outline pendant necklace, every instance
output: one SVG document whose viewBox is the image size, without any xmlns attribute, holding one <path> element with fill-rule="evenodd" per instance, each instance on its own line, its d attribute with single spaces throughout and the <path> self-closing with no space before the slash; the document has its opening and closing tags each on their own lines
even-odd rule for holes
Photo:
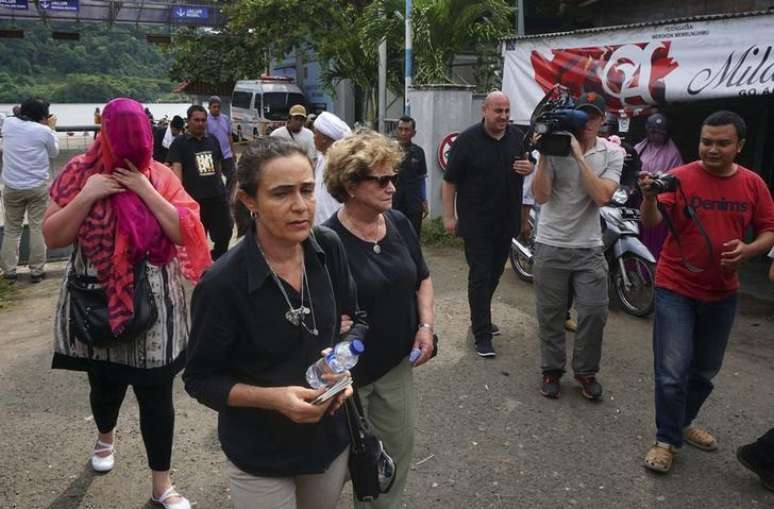
<svg viewBox="0 0 774 509">
<path fill-rule="evenodd" d="M 256 238 L 256 242 L 260 251 L 270 270 L 273 279 L 280 290 L 288 306 L 288 310 L 285 314 L 285 318 L 288 322 L 297 327 L 300 326 L 309 333 L 316 336 L 320 333 L 317 327 L 316 318 L 313 307 L 311 292 L 308 281 L 303 254 L 302 251 L 300 273 L 301 282 L 300 289 L 300 307 L 294 308 L 291 303 L 288 295 L 281 280 L 276 273 L 269 262 L 259 243 Z M 311 330 L 307 325 L 305 318 L 311 314 L 312 324 Z M 304 306 L 304 300 L 305 288 L 307 293 L 310 307 Z"/>
<path fill-rule="evenodd" d="M 347 221 L 351 226 L 346 229 L 350 230 L 354 236 L 365 242 L 372 244 L 371 249 L 374 253 L 378 255 L 383 251 L 379 243 L 381 241 L 377 240 L 375 241 L 369 240 L 358 234 L 354 234 L 355 230 L 354 225 L 356 224 L 349 218 L 347 218 Z M 344 217 L 343 213 L 341 217 Z"/>
</svg>

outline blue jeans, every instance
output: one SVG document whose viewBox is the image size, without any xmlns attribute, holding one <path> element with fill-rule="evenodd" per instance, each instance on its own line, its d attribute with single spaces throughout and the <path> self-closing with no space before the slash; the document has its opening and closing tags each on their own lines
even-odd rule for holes
<svg viewBox="0 0 774 509">
<path fill-rule="evenodd" d="M 655 298 L 655 317 L 653 338 L 657 440 L 679 447 L 683 444 L 682 430 L 691 424 L 713 388 L 712 380 L 720 369 L 736 312 L 737 298 L 736 294 L 716 302 L 705 302 L 685 297 L 664 288 L 657 288 Z"/>
</svg>

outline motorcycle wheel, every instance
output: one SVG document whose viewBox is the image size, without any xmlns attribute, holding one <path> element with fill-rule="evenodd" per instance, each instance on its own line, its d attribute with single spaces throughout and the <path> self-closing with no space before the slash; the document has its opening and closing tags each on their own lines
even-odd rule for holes
<svg viewBox="0 0 774 509">
<path fill-rule="evenodd" d="M 515 248 L 511 246 L 509 257 L 512 269 L 520 279 L 528 283 L 533 283 L 532 263 Z"/>
<path fill-rule="evenodd" d="M 637 317 L 646 317 L 654 311 L 655 287 L 655 265 L 632 253 L 626 253 L 622 257 L 624 267 L 631 286 L 627 288 L 620 270 L 620 263 L 616 260 L 611 270 L 612 281 L 617 299 L 625 312 Z"/>
</svg>

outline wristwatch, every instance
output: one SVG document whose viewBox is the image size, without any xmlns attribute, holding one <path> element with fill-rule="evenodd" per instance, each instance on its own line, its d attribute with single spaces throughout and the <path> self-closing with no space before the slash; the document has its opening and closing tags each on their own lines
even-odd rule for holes
<svg viewBox="0 0 774 509">
<path fill-rule="evenodd" d="M 434 332 L 433 325 L 428 323 L 421 322 L 418 326 L 418 329 L 425 328 L 429 329 L 432 334 Z"/>
</svg>

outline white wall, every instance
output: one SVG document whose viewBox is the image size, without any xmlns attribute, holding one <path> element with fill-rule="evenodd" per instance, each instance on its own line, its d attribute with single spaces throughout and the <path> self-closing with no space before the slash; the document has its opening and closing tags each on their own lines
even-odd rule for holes
<svg viewBox="0 0 774 509">
<path fill-rule="evenodd" d="M 449 132 L 460 132 L 474 123 L 471 119 L 472 87 L 447 86 L 443 85 L 430 85 L 416 88 L 409 90 L 409 97 L 411 105 L 411 113 L 417 124 L 417 134 L 413 141 L 425 150 L 428 172 L 427 190 L 428 196 L 429 214 L 431 218 L 441 216 L 443 210 L 441 198 L 442 172 L 437 161 L 438 145 Z"/>
</svg>

